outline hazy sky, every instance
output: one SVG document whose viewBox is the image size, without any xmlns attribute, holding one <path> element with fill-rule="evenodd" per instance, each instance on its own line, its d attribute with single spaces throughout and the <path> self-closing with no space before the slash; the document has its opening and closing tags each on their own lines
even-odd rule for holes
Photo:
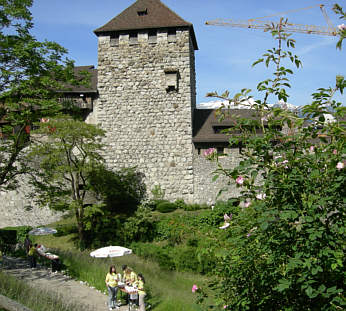
<svg viewBox="0 0 346 311">
<path fill-rule="evenodd" d="M 275 44 L 270 35 L 260 30 L 245 29 L 229 27 L 206 26 L 205 21 L 220 18 L 229 18 L 239 20 L 265 16 L 290 10 L 302 8 L 323 3 L 334 26 L 345 22 L 338 19 L 331 9 L 335 1 L 346 9 L 346 0 L 327 1 L 307 0 L 236 0 L 161 0 L 184 19 L 193 23 L 199 48 L 196 52 L 197 98 L 197 103 L 214 100 L 204 97 L 206 93 L 212 91 L 222 92 L 227 89 L 233 94 L 244 88 L 250 88 L 255 90 L 258 82 L 271 77 L 272 69 L 267 70 L 263 64 L 251 69 L 251 64 L 265 52 Z M 77 65 L 97 65 L 97 38 L 92 31 L 103 25 L 133 3 L 135 0 L 34 0 L 32 11 L 34 18 L 34 33 L 39 40 L 47 39 L 57 42 L 68 49 L 70 58 L 74 59 Z M 298 70 L 292 79 L 289 102 L 296 105 L 308 104 L 311 99 L 310 94 L 320 87 L 334 86 L 336 74 L 346 75 L 346 42 L 344 42 L 344 50 L 336 50 L 335 46 L 337 41 L 335 37 L 301 34 L 296 33 L 292 36 L 297 40 L 295 53 L 299 55 L 303 63 L 303 68 Z M 283 15 L 292 23 L 327 26 L 319 7 Z M 264 97 L 254 91 L 255 99 Z M 337 98 L 345 103 L 345 95 Z M 270 20 L 278 20 L 277 16 Z"/>
</svg>

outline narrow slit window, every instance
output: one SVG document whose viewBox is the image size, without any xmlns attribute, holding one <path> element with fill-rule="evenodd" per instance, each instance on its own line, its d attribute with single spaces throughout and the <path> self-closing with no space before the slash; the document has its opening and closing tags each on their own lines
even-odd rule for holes
<svg viewBox="0 0 346 311">
<path fill-rule="evenodd" d="M 176 42 L 176 29 L 169 29 L 168 32 L 168 42 Z"/>
<path fill-rule="evenodd" d="M 150 30 L 148 33 L 148 42 L 151 43 L 156 43 L 157 41 L 157 30 Z"/>
<path fill-rule="evenodd" d="M 130 33 L 129 40 L 130 44 L 137 44 L 138 42 L 138 33 L 134 32 L 132 33 Z"/>
<path fill-rule="evenodd" d="M 119 44 L 119 34 L 113 34 L 112 36 L 111 34 L 110 41 L 110 46 L 118 46 Z"/>
</svg>

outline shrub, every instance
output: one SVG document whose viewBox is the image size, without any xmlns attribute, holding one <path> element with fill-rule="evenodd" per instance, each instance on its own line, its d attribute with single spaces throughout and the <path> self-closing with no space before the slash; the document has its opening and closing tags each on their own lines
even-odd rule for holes
<svg viewBox="0 0 346 311">
<path fill-rule="evenodd" d="M 147 242 L 152 241 L 155 235 L 155 222 L 153 219 L 152 214 L 150 209 L 144 207 L 140 207 L 135 213 L 134 216 L 127 219 L 123 226 L 123 238 L 126 245 L 132 242 Z"/>
<path fill-rule="evenodd" d="M 177 206 L 173 203 L 167 201 L 163 201 L 165 202 L 162 202 L 158 204 L 156 209 L 160 212 L 163 213 L 168 213 L 173 211 L 177 209 Z"/>
<path fill-rule="evenodd" d="M 186 205 L 186 204 L 183 199 L 178 199 L 173 203 L 176 205 L 177 209 L 184 209 L 185 211 Z"/>
<path fill-rule="evenodd" d="M 145 259 L 148 259 L 153 260 L 157 262 L 161 268 L 168 270 L 175 270 L 175 265 L 170 253 L 170 249 L 167 247 L 162 247 L 158 245 L 153 244 L 137 243 L 132 243 L 130 247 L 131 247 L 135 254 Z"/>
</svg>

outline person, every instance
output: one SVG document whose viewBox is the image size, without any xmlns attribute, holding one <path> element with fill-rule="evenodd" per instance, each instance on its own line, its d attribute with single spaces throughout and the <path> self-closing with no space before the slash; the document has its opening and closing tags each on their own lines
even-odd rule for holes
<svg viewBox="0 0 346 311">
<path fill-rule="evenodd" d="M 26 235 L 26 237 L 24 241 L 24 246 L 27 256 L 29 251 L 31 244 L 32 246 L 32 243 L 28 235 Z"/>
<path fill-rule="evenodd" d="M 135 283 L 136 286 L 138 290 L 139 302 L 139 311 L 145 311 L 145 304 L 144 300 L 146 295 L 145 289 L 144 288 L 145 280 L 142 274 L 140 272 L 137 277 L 138 279 Z"/>
<path fill-rule="evenodd" d="M 128 285 L 133 285 L 137 280 L 137 276 L 136 274 L 131 268 L 126 266 L 125 270 L 123 274 L 123 281 Z"/>
<path fill-rule="evenodd" d="M 114 265 L 112 265 L 111 267 L 110 265 L 109 273 L 107 273 L 105 281 L 106 285 L 108 289 L 109 296 L 109 300 L 108 307 L 109 305 L 109 310 L 115 309 L 119 309 L 120 308 L 116 305 L 116 301 L 118 289 L 118 276 L 116 272 L 116 269 Z"/>
<path fill-rule="evenodd" d="M 3 266 L 3 254 L 1 248 L 0 250 L 0 268 L 4 267 Z"/>
<path fill-rule="evenodd" d="M 29 248 L 28 255 L 30 268 L 36 268 L 36 252 L 37 244 L 33 245 L 31 244 Z"/>
</svg>

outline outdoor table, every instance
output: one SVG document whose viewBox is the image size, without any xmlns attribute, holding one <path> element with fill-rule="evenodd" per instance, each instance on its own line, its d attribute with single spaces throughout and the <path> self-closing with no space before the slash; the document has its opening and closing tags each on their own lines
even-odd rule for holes
<svg viewBox="0 0 346 311">
<path fill-rule="evenodd" d="M 127 294 L 129 298 L 128 300 L 129 304 L 129 310 L 133 310 L 135 305 L 136 305 L 138 297 L 138 292 L 137 288 L 133 288 L 135 287 L 124 285 L 126 286 L 119 286 L 120 291 Z"/>
<path fill-rule="evenodd" d="M 44 252 L 39 248 L 37 248 L 37 252 L 40 256 L 49 260 L 50 260 L 51 264 L 52 272 L 58 271 L 60 269 L 60 265 L 59 256 L 48 252 Z"/>
</svg>

